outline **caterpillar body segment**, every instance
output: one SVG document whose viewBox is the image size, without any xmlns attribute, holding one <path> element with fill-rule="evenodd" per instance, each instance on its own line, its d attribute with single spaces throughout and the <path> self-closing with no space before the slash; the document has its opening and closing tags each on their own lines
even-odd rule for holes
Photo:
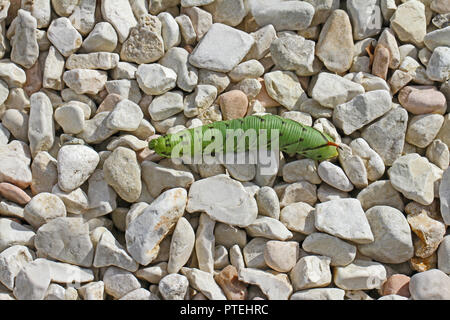
<svg viewBox="0 0 450 320">
<path fill-rule="evenodd" d="M 227 133 L 233 132 L 234 145 L 236 152 L 237 142 L 240 139 L 245 139 L 245 150 L 250 150 L 254 148 L 259 148 L 259 138 L 256 144 L 250 145 L 245 135 L 250 132 L 256 132 L 257 134 L 266 130 L 267 136 L 267 144 L 263 147 L 269 147 L 269 144 L 274 141 L 272 138 L 278 137 L 279 149 L 289 154 L 299 154 L 305 157 L 320 161 L 338 156 L 338 146 L 330 136 L 315 129 L 292 120 L 273 115 L 254 115 L 243 118 L 225 121 L 221 121 L 195 128 L 187 129 L 177 133 L 164 136 L 150 141 L 149 148 L 153 150 L 160 155 L 166 157 L 171 157 L 173 149 L 184 145 L 191 147 L 190 154 L 195 155 L 202 154 L 205 149 L 212 143 L 223 146 L 227 145 Z M 200 139 L 204 137 L 197 145 L 196 150 L 195 147 L 194 139 Z"/>
</svg>

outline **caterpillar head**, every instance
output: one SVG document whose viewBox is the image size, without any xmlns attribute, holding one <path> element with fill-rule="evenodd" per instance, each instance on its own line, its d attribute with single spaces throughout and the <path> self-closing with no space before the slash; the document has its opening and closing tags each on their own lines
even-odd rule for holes
<svg viewBox="0 0 450 320">
<path fill-rule="evenodd" d="M 170 157 L 171 152 L 171 148 L 168 145 L 167 141 L 168 141 L 167 137 L 159 137 L 159 138 L 151 140 L 149 143 L 149 149 L 154 151 L 158 154 L 165 157 Z"/>
</svg>

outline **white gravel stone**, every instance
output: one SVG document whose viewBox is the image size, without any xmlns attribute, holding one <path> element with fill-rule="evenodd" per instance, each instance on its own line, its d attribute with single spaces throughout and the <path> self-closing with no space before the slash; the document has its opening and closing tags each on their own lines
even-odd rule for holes
<svg viewBox="0 0 450 320">
<path fill-rule="evenodd" d="M 252 223 L 246 227 L 247 233 L 250 237 L 262 237 L 275 240 L 279 240 L 283 241 L 292 238 L 292 233 L 286 228 L 284 224 L 277 220 L 273 218 L 269 217 L 260 216 Z"/>
<path fill-rule="evenodd" d="M 31 157 L 28 146 L 23 142 L 14 140 L 5 146 L 0 146 L 0 182 L 8 182 L 22 188 L 27 188 L 32 182 L 32 178 L 31 171 L 29 166 Z"/>
<path fill-rule="evenodd" d="M 50 272 L 50 277 L 53 282 L 64 284 L 73 284 L 77 285 L 88 282 L 94 280 L 94 272 L 91 270 L 86 268 L 82 268 L 70 264 L 57 262 L 49 260 L 37 259 L 36 262 L 42 263 L 46 265 Z"/>
<path fill-rule="evenodd" d="M 22 300 L 43 300 L 44 298 L 51 280 L 49 268 L 45 260 L 41 259 L 37 259 L 37 260 L 30 262 L 23 267 L 16 277 L 15 285 L 14 290 L 14 295 L 17 299 Z"/>
<path fill-rule="evenodd" d="M 203 213 L 199 219 L 199 224 L 197 228 L 195 244 L 195 250 L 198 262 L 198 268 L 204 272 L 213 273 L 214 269 L 214 254 L 215 242 L 214 233 L 215 221 L 210 218 L 207 214 Z"/>
<path fill-rule="evenodd" d="M 192 92 L 195 88 L 198 82 L 198 74 L 197 69 L 192 66 L 188 61 L 190 54 L 183 48 L 174 47 L 169 49 L 164 56 L 159 62 L 163 66 L 174 70 L 177 75 L 177 86 L 182 90 L 188 92 Z"/>
<path fill-rule="evenodd" d="M 409 122 L 408 127 L 406 134 L 406 140 L 407 142 L 420 148 L 426 148 L 435 138 L 439 132 L 444 122 L 444 117 L 439 114 L 425 114 L 423 115 L 418 115 L 411 118 Z"/>
<path fill-rule="evenodd" d="M 148 65 L 144 64 L 139 66 L 136 72 L 136 78 L 138 82 L 140 87 L 146 94 L 151 95 L 160 95 L 174 88 L 176 85 L 177 74 L 171 69 L 165 67 L 158 64 L 150 64 Z"/>
<path fill-rule="evenodd" d="M 238 245 L 235 245 L 231 247 L 229 251 L 229 256 L 231 265 L 235 267 L 238 271 L 243 268 L 245 268 L 245 264 L 243 254 L 242 256 L 242 252 Z"/>
<path fill-rule="evenodd" d="M 114 266 L 133 272 L 137 271 L 138 267 L 138 263 L 131 258 L 121 244 L 116 240 L 111 232 L 107 230 L 104 230 L 97 244 L 94 258 L 93 262 L 93 266 L 98 268 L 101 267 Z"/>
<path fill-rule="evenodd" d="M 124 41 L 120 51 L 121 59 L 125 61 L 134 62 L 138 64 L 142 64 L 154 62 L 160 59 L 164 54 L 164 47 L 163 40 L 161 36 L 161 24 L 158 18 L 149 14 L 145 14 L 139 17 L 138 25 L 131 29 L 129 37 Z M 119 40 L 120 42 L 120 35 Z"/>
<path fill-rule="evenodd" d="M 336 237 L 323 233 L 313 233 L 306 237 L 302 244 L 302 248 L 306 251 L 315 254 L 328 257 L 331 259 L 330 266 L 345 266 L 351 263 L 355 259 L 357 247 Z"/>
<path fill-rule="evenodd" d="M 143 265 L 147 265 L 156 258 L 159 250 L 159 245 L 173 226 L 183 214 L 186 205 L 187 197 L 187 193 L 184 189 L 176 188 L 165 192 L 152 202 L 150 206 L 146 208 L 144 212 L 129 223 L 125 234 L 127 249 L 131 256 L 138 262 Z M 149 232 L 149 230 L 154 230 L 154 232 Z"/>
<path fill-rule="evenodd" d="M 410 293 L 413 300 L 446 300 L 450 299 L 450 278 L 443 272 L 436 269 L 432 269 L 427 271 L 415 274 L 416 275 L 412 276 L 409 284 Z"/>
<path fill-rule="evenodd" d="M 355 40 L 359 40 L 363 39 L 379 34 L 381 30 L 383 19 L 382 21 L 381 10 L 378 0 L 372 0 L 363 2 L 356 0 L 351 0 L 347 2 L 347 9 L 351 18 L 353 27 L 353 34 Z"/>
<path fill-rule="evenodd" d="M 443 170 L 445 170 L 448 168 L 450 160 L 450 155 L 449 150 L 447 145 L 440 140 L 436 139 L 429 145 L 426 152 L 426 156 L 429 160 L 429 161 L 433 163 Z"/>
<path fill-rule="evenodd" d="M 280 203 L 281 209 L 293 203 L 300 202 L 304 202 L 310 205 L 314 205 L 317 201 L 317 188 L 316 186 L 305 181 L 300 182 L 291 184 L 286 187 L 280 198 Z"/>
<path fill-rule="evenodd" d="M 258 212 L 256 200 L 247 193 L 241 183 L 235 181 L 224 175 L 220 175 L 196 181 L 192 184 L 189 191 L 189 200 L 186 209 L 189 213 L 198 211 L 205 212 L 214 220 L 236 226 L 245 227 L 249 225 L 255 221 Z M 222 190 L 219 194 L 215 190 Z"/>
<path fill-rule="evenodd" d="M 431 169 L 431 166 L 427 159 L 415 153 L 411 153 L 401 157 L 396 160 L 388 171 L 389 176 L 393 187 L 400 192 L 407 198 L 418 202 L 424 205 L 430 205 L 434 198 L 434 183 L 435 179 Z"/>
<path fill-rule="evenodd" d="M 350 69 L 353 61 L 353 55 L 355 47 L 353 42 L 352 27 L 347 13 L 342 10 L 334 10 L 325 23 L 320 33 L 316 48 L 316 55 L 330 71 L 337 73 L 342 73 Z"/>
<path fill-rule="evenodd" d="M 177 273 L 187 262 L 190 257 L 194 247 L 195 241 L 195 234 L 193 229 L 190 223 L 182 216 L 178 221 L 172 235 L 170 248 L 170 252 L 167 270 L 170 273 Z"/>
<path fill-rule="evenodd" d="M 270 300 L 287 300 L 292 293 L 293 289 L 289 281 L 281 275 L 279 276 L 274 275 L 269 272 L 261 270 L 250 268 L 241 268 L 238 273 L 239 280 L 251 284 L 258 286 L 264 294 Z"/>
<path fill-rule="evenodd" d="M 283 208 L 280 215 L 280 220 L 289 230 L 294 232 L 298 232 L 302 234 L 308 235 L 316 231 L 314 224 L 315 222 L 314 212 L 314 208 L 308 204 L 301 202 L 297 202 L 289 205 Z"/>
<path fill-rule="evenodd" d="M 242 249 L 247 243 L 247 236 L 245 230 L 222 223 L 216 223 L 214 230 L 215 245 L 222 245 L 227 248 L 230 248 L 237 244 Z"/>
<path fill-rule="evenodd" d="M 339 190 L 346 192 L 352 191 L 354 187 L 341 168 L 327 161 L 325 161 L 320 163 L 317 170 L 318 174 L 322 180 L 331 186 Z"/>
<path fill-rule="evenodd" d="M 361 137 L 366 140 L 370 147 L 376 151 L 384 161 L 385 165 L 389 166 L 393 164 L 395 160 L 401 156 L 404 144 L 408 118 L 408 114 L 406 110 L 397 106 L 377 121 L 363 129 Z"/>
<path fill-rule="evenodd" d="M 430 32 L 427 33 L 424 38 L 424 43 L 429 50 L 433 51 L 438 47 L 442 47 L 449 46 L 450 44 L 449 36 L 450 34 L 450 26 L 440 29 L 434 30 Z"/>
<path fill-rule="evenodd" d="M 184 300 L 186 294 L 189 286 L 189 281 L 185 276 L 178 274 L 170 274 L 161 279 L 158 286 L 160 293 L 165 300 Z"/>
<path fill-rule="evenodd" d="M 117 33 L 118 37 L 120 43 L 122 43 L 128 38 L 131 29 L 137 25 L 137 20 L 133 14 L 132 9 L 129 2 L 125 2 L 118 0 L 102 0 L 101 5 L 101 10 L 102 15 L 105 20 L 113 25 Z"/>
<path fill-rule="evenodd" d="M 64 17 L 60 17 L 59 19 L 53 20 L 48 29 L 47 36 L 49 40 L 58 50 L 65 58 L 69 56 L 80 48 L 82 44 L 82 37 L 78 31 L 74 28 L 69 19 Z"/>
<path fill-rule="evenodd" d="M 350 134 L 368 124 L 374 120 L 382 116 L 392 108 L 392 99 L 390 93 L 384 90 L 378 90 L 372 91 L 357 96 L 350 101 L 346 103 L 336 106 L 333 113 L 333 121 L 335 125 L 343 130 L 345 134 L 350 135 Z"/>
<path fill-rule="evenodd" d="M 12 246 L 16 245 L 20 245 L 32 247 L 34 242 L 35 234 L 31 229 L 24 226 L 10 219 L 4 218 L 0 218 L 0 252 Z"/>
<path fill-rule="evenodd" d="M 273 71 L 264 75 L 264 79 L 266 90 L 270 97 L 285 107 L 289 110 L 293 110 L 296 106 L 301 104 L 306 98 L 306 95 L 303 90 L 299 81 L 294 73 L 287 71 Z"/>
<path fill-rule="evenodd" d="M 152 119 L 158 121 L 164 120 L 184 110 L 183 95 L 181 91 L 173 91 L 171 92 L 167 92 L 155 98 L 149 106 L 148 111 Z"/>
<path fill-rule="evenodd" d="M 25 71 L 14 63 L 6 59 L 0 61 L 0 78 L 6 82 L 10 87 L 22 87 L 23 85 L 26 81 L 26 76 Z"/>
<path fill-rule="evenodd" d="M 367 210 L 374 206 L 381 205 L 389 206 L 397 209 L 403 212 L 404 206 L 403 201 L 399 192 L 393 188 L 392 183 L 388 180 L 380 180 L 371 184 L 366 188 L 364 189 L 358 194 L 357 198 L 361 203 L 363 209 Z"/>
<path fill-rule="evenodd" d="M 199 84 L 195 90 L 195 92 L 191 94 L 184 97 L 184 113 L 186 117 L 194 117 L 198 115 L 203 111 L 209 108 L 214 102 L 217 96 L 217 88 L 212 85 L 205 85 Z"/>
<path fill-rule="evenodd" d="M 301 258 L 290 272 L 290 276 L 294 290 L 300 290 L 312 288 L 323 287 L 327 286 L 331 283 L 332 277 L 330 266 L 331 259 L 329 257 L 319 256 L 306 256 Z"/>
<path fill-rule="evenodd" d="M 82 45 L 82 49 L 87 52 L 112 52 L 116 48 L 118 39 L 117 34 L 113 27 L 110 23 L 106 22 L 99 22 L 84 40 Z"/>
<path fill-rule="evenodd" d="M 78 188 L 70 192 L 63 192 L 56 183 L 51 190 L 52 194 L 56 195 L 62 200 L 65 206 L 68 213 L 77 214 L 82 214 L 88 209 L 89 205 L 89 201 L 87 196 L 85 192 L 80 188 Z"/>
<path fill-rule="evenodd" d="M 106 89 L 109 94 L 117 94 L 123 98 L 131 101 L 137 104 L 139 103 L 142 97 L 138 83 L 136 80 L 121 79 L 115 80 L 106 81 L 105 86 Z"/>
<path fill-rule="evenodd" d="M 313 6 L 306 2 L 287 1 L 283 2 L 262 3 L 257 6 L 254 0 L 252 7 L 252 13 L 257 24 L 261 27 L 272 24 L 277 31 L 288 30 L 303 30 L 309 27 L 313 19 L 315 10 Z"/>
<path fill-rule="evenodd" d="M 88 224 L 83 222 L 82 218 L 77 218 L 61 217 L 51 220 L 39 228 L 36 234 L 35 243 L 36 248 L 50 257 L 60 261 L 86 267 L 91 267 L 94 255 L 94 248 L 89 235 L 89 228 Z"/>
<path fill-rule="evenodd" d="M 136 79 L 136 72 L 138 67 L 136 64 L 128 62 L 120 61 L 119 60 L 116 67 L 112 70 L 111 74 L 111 78 L 115 80 L 122 79 L 126 79 L 131 80 Z"/>
<path fill-rule="evenodd" d="M 279 200 L 277 195 L 275 191 L 270 187 L 265 186 L 259 189 L 256 194 L 256 199 L 258 207 L 258 213 L 261 215 L 270 217 L 278 220 L 280 216 L 280 209 Z"/>
<path fill-rule="evenodd" d="M 323 203 L 321 203 L 316 206 L 315 217 L 315 227 L 319 230 L 343 239 L 352 241 L 359 244 L 364 243 L 370 243 L 374 241 L 374 238 L 371 229 L 360 203 L 357 199 L 341 199 L 337 200 L 333 200 Z"/>
<path fill-rule="evenodd" d="M 77 134 L 84 130 L 85 122 L 85 114 L 82 108 L 77 105 L 74 104 L 70 105 L 64 105 L 55 110 L 54 116 L 56 121 L 63 129 L 64 133 L 71 134 Z"/>
<path fill-rule="evenodd" d="M 435 81 L 444 82 L 450 78 L 450 47 L 437 47 L 433 52 L 427 66 L 427 74 L 428 78 Z"/>
<path fill-rule="evenodd" d="M 69 192 L 81 186 L 91 175 L 99 162 L 99 156 L 94 150 L 86 146 L 80 145 L 66 145 L 61 148 L 58 153 L 57 163 L 58 169 L 58 186 L 64 191 Z"/>
<path fill-rule="evenodd" d="M 111 212 L 116 209 L 117 205 L 117 196 L 113 188 L 108 185 L 104 177 L 103 169 L 98 169 L 93 172 L 88 181 L 88 189 L 89 209 L 84 215 L 92 218 L 105 215 Z"/>
<path fill-rule="evenodd" d="M 214 247 L 214 269 L 217 270 L 221 270 L 225 268 L 226 266 L 230 265 L 229 257 L 227 248 L 221 245 L 219 245 Z"/>
<path fill-rule="evenodd" d="M 284 165 L 282 170 L 283 176 L 283 180 L 288 183 L 292 183 L 304 180 L 314 184 L 320 184 L 322 181 L 317 172 L 317 164 L 314 160 L 308 159 L 303 159 L 288 163 Z"/>
<path fill-rule="evenodd" d="M 426 24 L 425 8 L 424 4 L 419 1 L 409 2 L 409 1 L 399 5 L 391 19 L 391 28 L 396 32 L 397 36 L 402 42 L 411 43 L 417 46 L 423 46 L 424 38 L 427 32 L 426 29 L 427 22 Z"/>
<path fill-rule="evenodd" d="M 69 18 L 69 19 L 76 30 L 77 29 L 85 37 L 93 28 L 95 24 L 95 14 L 97 1 L 93 0 L 81 0 L 75 8 Z"/>
<path fill-rule="evenodd" d="M 140 107 L 135 103 L 127 99 L 124 99 L 117 103 L 112 112 L 108 115 L 107 125 L 111 130 L 124 131 L 133 131 L 137 130 L 140 124 L 143 119 L 144 115 Z"/>
<path fill-rule="evenodd" d="M 364 260 L 355 260 L 354 262 L 344 267 L 336 267 L 334 273 L 334 282 L 337 287 L 346 290 L 368 290 L 381 288 L 382 283 L 386 280 L 386 269 L 382 264 L 375 262 Z"/>
<path fill-rule="evenodd" d="M 179 187 L 185 188 L 194 182 L 194 176 L 190 172 L 168 168 L 156 163 L 149 161 L 145 161 L 141 164 L 142 168 L 142 173 L 143 179 L 145 183 L 150 194 L 154 197 L 158 196 L 166 189 L 174 188 Z"/>
<path fill-rule="evenodd" d="M 0 201 L 0 214 L 6 217 L 24 218 L 22 217 L 24 217 L 23 211 L 24 211 L 23 207 L 13 202 L 2 200 L 4 201 Z"/>
<path fill-rule="evenodd" d="M 2 125 L 8 129 L 12 135 L 12 136 L 21 141 L 28 142 L 28 133 L 29 119 L 29 115 L 25 113 L 15 109 L 7 109 L 2 118 Z"/>
<path fill-rule="evenodd" d="M 14 29 L 14 34 L 11 38 L 11 60 L 27 69 L 31 68 L 36 62 L 39 55 L 39 49 L 37 41 L 37 22 L 36 18 L 32 16 L 30 12 L 22 9 L 19 9 L 17 16 L 12 24 Z M 12 32 L 9 28 L 8 32 Z"/>
<path fill-rule="evenodd" d="M 46 0 L 39 0 L 29 3 L 25 3 L 22 5 L 22 9 L 29 11 L 30 11 L 31 15 L 36 18 L 37 22 L 37 28 L 44 28 L 48 27 L 49 24 L 51 19 L 51 5 L 50 1 Z"/>
<path fill-rule="evenodd" d="M 242 251 L 245 264 L 247 268 L 252 268 L 263 269 L 267 267 L 264 257 L 264 252 L 266 244 L 269 240 L 265 238 L 254 238 L 249 241 Z"/>
<path fill-rule="evenodd" d="M 214 280 L 212 273 L 208 273 L 195 268 L 191 268 L 183 267 L 180 272 L 185 276 L 186 276 L 189 282 L 190 286 L 199 291 L 203 294 L 210 300 L 226 300 L 226 297 L 221 289 Z"/>
<path fill-rule="evenodd" d="M 374 242 L 367 244 L 360 244 L 357 249 L 363 254 L 380 262 L 387 263 L 401 263 L 407 261 L 413 257 L 414 251 L 412 240 L 411 230 L 402 212 L 396 209 L 386 206 L 374 206 L 366 212 L 366 216 L 369 222 L 374 238 Z"/>
<path fill-rule="evenodd" d="M 315 47 L 315 42 L 296 35 L 286 35 L 273 41 L 270 48 L 271 55 L 274 62 L 277 66 L 283 70 L 290 70 L 295 71 L 298 75 L 307 76 L 315 73 L 313 68 Z"/>
<path fill-rule="evenodd" d="M 115 53 L 103 52 L 94 52 L 96 53 L 80 54 L 73 54 L 69 56 L 67 60 L 65 65 L 66 69 L 95 69 L 108 70 L 116 68 L 119 61 L 119 55 Z"/>
<path fill-rule="evenodd" d="M 190 18 L 185 14 L 181 14 L 181 15 L 175 18 L 176 22 L 178 23 L 179 27 L 183 40 L 183 42 L 189 45 L 191 45 L 195 43 L 197 36 L 194 27 Z"/>
<path fill-rule="evenodd" d="M 84 300 L 104 300 L 104 282 L 102 281 L 97 281 L 95 282 L 91 282 L 83 286 L 78 289 L 78 292 Z"/>
<path fill-rule="evenodd" d="M 318 188 L 317 193 L 317 197 L 320 202 L 326 202 L 332 200 L 348 198 L 350 197 L 348 193 L 334 188 L 326 184 L 323 184 Z"/>
<path fill-rule="evenodd" d="M 368 184 L 367 171 L 363 159 L 357 155 L 353 155 L 351 149 L 344 144 L 340 144 L 339 160 L 342 167 L 345 173 L 350 181 L 356 188 L 361 189 L 365 188 Z"/>
<path fill-rule="evenodd" d="M 40 151 L 47 151 L 53 146 L 55 135 L 55 131 L 53 117 L 53 108 L 50 99 L 43 93 L 39 92 L 33 94 L 30 99 L 31 103 L 28 125 L 28 138 L 32 155 L 35 156 Z"/>
<path fill-rule="evenodd" d="M 162 12 L 157 16 L 161 22 L 162 29 L 161 31 L 161 35 L 163 39 L 165 52 L 171 48 L 179 45 L 181 41 L 181 35 L 179 26 L 174 18 L 170 13 L 166 12 Z"/>
<path fill-rule="evenodd" d="M 450 236 L 446 235 L 440 244 L 437 252 L 438 264 L 438 269 L 447 274 L 450 274 Z"/>
<path fill-rule="evenodd" d="M 116 299 L 120 299 L 121 298 L 132 291 L 133 291 L 142 287 L 136 277 L 130 272 L 113 266 L 111 267 L 107 268 L 103 276 L 104 288 L 106 293 Z"/>
<path fill-rule="evenodd" d="M 255 78 L 255 79 L 263 75 L 264 71 L 264 67 L 263 66 L 259 61 L 252 59 L 241 63 L 231 70 L 228 75 L 232 81 L 237 82 L 249 78 Z"/>
<path fill-rule="evenodd" d="M 92 70 L 88 69 L 75 69 L 64 72 L 63 77 L 64 82 L 68 87 L 72 89 L 78 94 L 96 94 L 103 89 L 107 80 L 107 75 L 105 71 Z"/>
<path fill-rule="evenodd" d="M 359 138 L 352 141 L 349 146 L 352 150 L 353 154 L 359 156 L 363 161 L 367 171 L 367 177 L 369 181 L 375 181 L 382 177 L 385 171 L 385 166 L 383 160 L 368 144 L 364 139 Z"/>
<path fill-rule="evenodd" d="M 33 197 L 29 203 L 25 206 L 24 211 L 24 217 L 27 222 L 35 228 L 38 229 L 42 225 L 48 222 L 53 219 L 66 216 L 66 209 L 64 204 L 62 200 L 57 196 L 51 193 L 43 192 Z"/>
<path fill-rule="evenodd" d="M 202 39 L 189 57 L 189 62 L 193 65 L 197 67 L 219 72 L 229 72 L 242 60 L 249 51 L 255 41 L 251 36 L 241 31 L 220 23 L 214 23 L 207 33 Z M 211 57 L 215 57 L 215 59 L 211 59 Z"/>
<path fill-rule="evenodd" d="M 0 282 L 10 290 L 13 290 L 14 286 L 15 279 L 17 275 L 23 268 L 26 265 L 33 260 L 34 254 L 26 247 L 22 245 L 14 245 L 0 252 Z"/>
<path fill-rule="evenodd" d="M 345 103 L 351 100 L 356 96 L 364 93 L 364 89 L 361 85 L 334 74 L 323 72 L 318 75 L 311 89 L 311 97 L 325 107 L 334 109 L 338 105 Z"/>
<path fill-rule="evenodd" d="M 295 265 L 297 261 L 299 253 L 299 246 L 298 242 L 292 241 L 287 242 L 281 241 L 267 241 L 264 251 L 264 257 L 265 261 L 268 266 L 276 271 L 281 272 L 289 272 Z"/>
<path fill-rule="evenodd" d="M 275 28 L 271 23 L 265 26 L 250 34 L 255 39 L 255 43 L 247 55 L 245 59 L 257 59 L 257 60 L 261 59 L 269 53 L 271 44 L 277 37 Z"/>
<path fill-rule="evenodd" d="M 140 279 L 142 279 L 151 283 L 157 284 L 162 278 L 168 274 L 167 270 L 167 266 L 168 266 L 167 262 L 162 262 L 152 266 L 141 269 L 140 269 L 134 274 Z"/>
</svg>

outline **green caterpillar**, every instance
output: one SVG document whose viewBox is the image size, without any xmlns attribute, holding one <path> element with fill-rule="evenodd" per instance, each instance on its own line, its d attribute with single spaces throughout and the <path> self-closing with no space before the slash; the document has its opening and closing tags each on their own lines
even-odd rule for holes
<svg viewBox="0 0 450 320">
<path fill-rule="evenodd" d="M 170 157 L 174 148 L 180 143 L 190 144 L 194 139 L 194 129 L 203 134 L 208 130 L 213 129 L 219 130 L 221 134 L 222 142 L 225 143 L 227 130 L 241 130 L 244 134 L 249 130 L 254 130 L 258 133 L 261 130 L 267 130 L 268 142 L 274 130 L 278 130 L 279 138 L 279 149 L 289 154 L 299 154 L 305 157 L 319 161 L 329 159 L 337 156 L 339 147 L 330 136 L 315 129 L 292 120 L 273 115 L 265 115 L 259 116 L 255 115 L 243 118 L 225 121 L 220 121 L 197 128 L 187 129 L 177 133 L 164 136 L 154 139 L 149 142 L 149 148 L 158 154 L 165 157 Z M 213 141 L 205 141 L 206 139 L 201 141 L 201 148 L 197 150 L 192 149 L 191 155 L 202 153 L 205 149 Z M 247 143 L 245 149 L 249 151 L 250 147 Z"/>
</svg>

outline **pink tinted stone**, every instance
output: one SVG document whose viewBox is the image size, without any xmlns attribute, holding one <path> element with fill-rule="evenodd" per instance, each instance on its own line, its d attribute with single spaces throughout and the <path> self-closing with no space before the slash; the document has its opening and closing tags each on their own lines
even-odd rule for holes
<svg viewBox="0 0 450 320">
<path fill-rule="evenodd" d="M 447 108 L 446 98 L 442 92 L 438 91 L 436 87 L 432 86 L 405 86 L 399 93 L 398 99 L 401 105 L 410 112 L 417 115 L 431 113 L 444 114 Z"/>
<path fill-rule="evenodd" d="M 0 195 L 6 199 L 21 205 L 24 205 L 28 203 L 31 199 L 29 195 L 24 191 L 18 187 L 14 185 L 9 183 L 3 182 L 4 183 L 0 183 Z"/>
<path fill-rule="evenodd" d="M 394 274 L 386 280 L 382 287 L 382 294 L 383 296 L 388 295 L 394 295 L 392 294 L 403 296 L 409 298 L 410 296 L 409 287 L 410 277 L 407 276 L 402 274 Z"/>
<path fill-rule="evenodd" d="M 256 97 L 255 99 L 259 101 L 261 103 L 262 107 L 268 108 L 271 107 L 276 107 L 280 106 L 280 103 L 279 103 L 270 97 L 267 92 L 264 81 L 264 79 L 260 78 L 258 80 L 262 86 L 261 85 L 261 89 L 259 93 Z"/>
<path fill-rule="evenodd" d="M 375 50 L 374 57 L 374 59 L 372 67 L 372 74 L 386 80 L 390 62 L 390 52 L 386 47 L 381 44 L 378 44 Z"/>
<path fill-rule="evenodd" d="M 224 120 L 230 120 L 244 117 L 246 115 L 248 107 L 248 99 L 246 95 L 242 91 L 238 90 L 232 90 L 222 94 L 219 98 L 219 102 L 222 113 Z"/>
</svg>

